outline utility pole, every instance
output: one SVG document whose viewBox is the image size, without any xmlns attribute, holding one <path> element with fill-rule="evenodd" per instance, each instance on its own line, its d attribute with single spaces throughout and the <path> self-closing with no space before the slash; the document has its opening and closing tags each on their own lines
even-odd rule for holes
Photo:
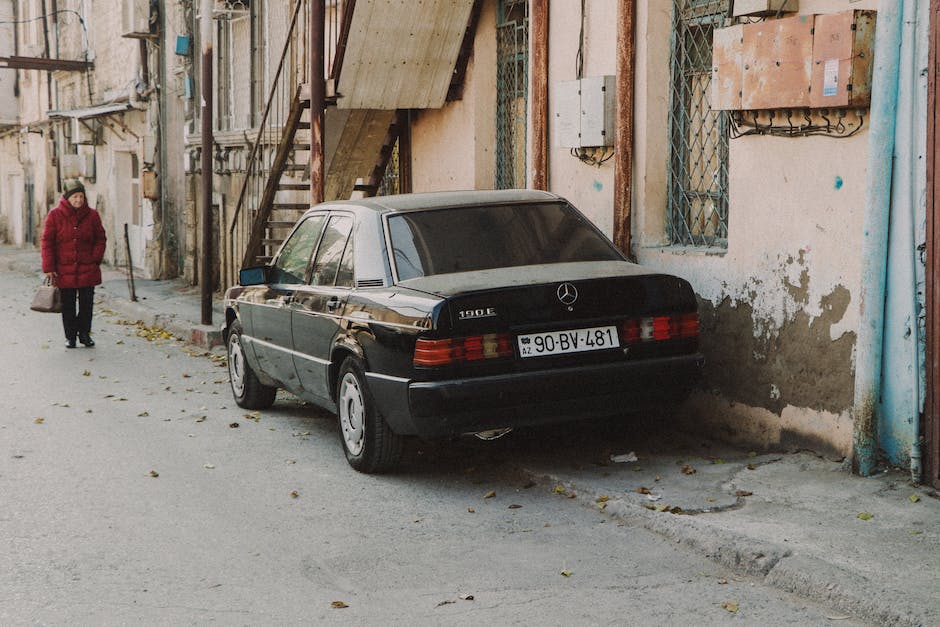
<svg viewBox="0 0 940 627">
<path fill-rule="evenodd" d="M 213 172 L 212 164 L 213 158 L 213 115 L 212 28 L 212 0 L 200 0 L 200 35 L 202 46 L 201 76 L 202 84 L 201 117 L 201 183 L 202 187 L 201 202 L 201 246 L 200 269 L 201 305 L 201 325 L 212 325 L 212 260 L 213 256 L 212 239 L 212 194 Z"/>
</svg>

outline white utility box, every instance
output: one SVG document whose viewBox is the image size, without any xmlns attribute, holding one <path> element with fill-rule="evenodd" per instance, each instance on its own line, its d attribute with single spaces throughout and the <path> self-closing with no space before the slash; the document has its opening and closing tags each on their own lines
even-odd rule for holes
<svg viewBox="0 0 940 627">
<path fill-rule="evenodd" d="M 775 15 L 779 13 L 799 12 L 799 0 L 735 0 L 733 8 L 733 14 L 735 17 L 742 16 L 760 16 Z"/>
<path fill-rule="evenodd" d="M 569 81 L 562 81 L 556 84 L 554 101 L 556 145 L 560 147 L 571 148 L 613 146 L 615 131 L 616 90 L 615 75 L 602 75 Z"/>
</svg>

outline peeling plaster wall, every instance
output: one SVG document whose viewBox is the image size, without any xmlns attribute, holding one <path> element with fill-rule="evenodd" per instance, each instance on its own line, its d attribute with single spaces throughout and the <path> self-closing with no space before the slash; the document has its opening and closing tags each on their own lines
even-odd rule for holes
<svg viewBox="0 0 940 627">
<path fill-rule="evenodd" d="M 467 68 L 463 97 L 459 100 L 446 102 L 444 108 L 412 111 L 412 171 L 413 191 L 417 192 L 462 189 L 492 189 L 495 181 L 496 93 L 496 3 L 485 2 L 482 8 L 474 42 L 474 49 Z"/>
<path fill-rule="evenodd" d="M 861 260 L 857 254 L 862 238 L 868 134 L 865 130 L 849 139 L 747 137 L 731 140 L 729 160 L 729 230 L 727 250 L 668 247 L 665 232 L 668 145 L 667 126 L 670 87 L 660 78 L 668 73 L 671 3 L 645 2 L 638 6 L 637 97 L 637 127 L 646 129 L 637 140 L 634 248 L 641 263 L 688 278 L 699 296 L 702 315 L 702 348 L 707 360 L 704 390 L 690 399 L 690 416 L 731 438 L 763 447 L 802 446 L 842 456 L 851 452 L 855 344 L 858 325 Z M 878 1 L 803 0 L 801 13 L 820 13 L 854 9 L 877 9 Z"/>
</svg>

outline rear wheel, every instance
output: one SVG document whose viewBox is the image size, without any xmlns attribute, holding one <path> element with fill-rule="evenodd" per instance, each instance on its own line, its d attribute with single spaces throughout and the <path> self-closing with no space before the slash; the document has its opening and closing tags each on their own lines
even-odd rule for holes
<svg viewBox="0 0 940 627">
<path fill-rule="evenodd" d="M 353 357 L 347 357 L 342 365 L 337 383 L 336 398 L 342 443 L 347 460 L 355 470 L 365 473 L 377 473 L 393 469 L 400 461 L 403 447 L 403 437 L 393 432 L 376 408 L 359 361 Z"/>
<path fill-rule="evenodd" d="M 275 401 L 277 388 L 261 383 L 245 358 L 241 340 L 243 331 L 240 323 L 236 321 L 231 325 L 227 342 L 228 368 L 233 395 L 237 404 L 241 407 L 251 409 L 264 409 L 270 407 Z"/>
</svg>

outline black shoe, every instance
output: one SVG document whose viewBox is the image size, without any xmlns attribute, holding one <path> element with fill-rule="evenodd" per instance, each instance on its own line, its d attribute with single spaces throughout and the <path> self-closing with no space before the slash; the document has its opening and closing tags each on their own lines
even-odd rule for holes
<svg viewBox="0 0 940 627">
<path fill-rule="evenodd" d="M 76 348 L 76 342 L 75 338 L 68 338 L 66 342 L 66 347 L 67 349 L 71 349 Z"/>
<path fill-rule="evenodd" d="M 79 340 L 84 346 L 89 347 L 94 347 L 95 343 L 88 333 L 79 333 Z M 73 341 L 73 348 L 74 346 L 74 339 Z"/>
</svg>

